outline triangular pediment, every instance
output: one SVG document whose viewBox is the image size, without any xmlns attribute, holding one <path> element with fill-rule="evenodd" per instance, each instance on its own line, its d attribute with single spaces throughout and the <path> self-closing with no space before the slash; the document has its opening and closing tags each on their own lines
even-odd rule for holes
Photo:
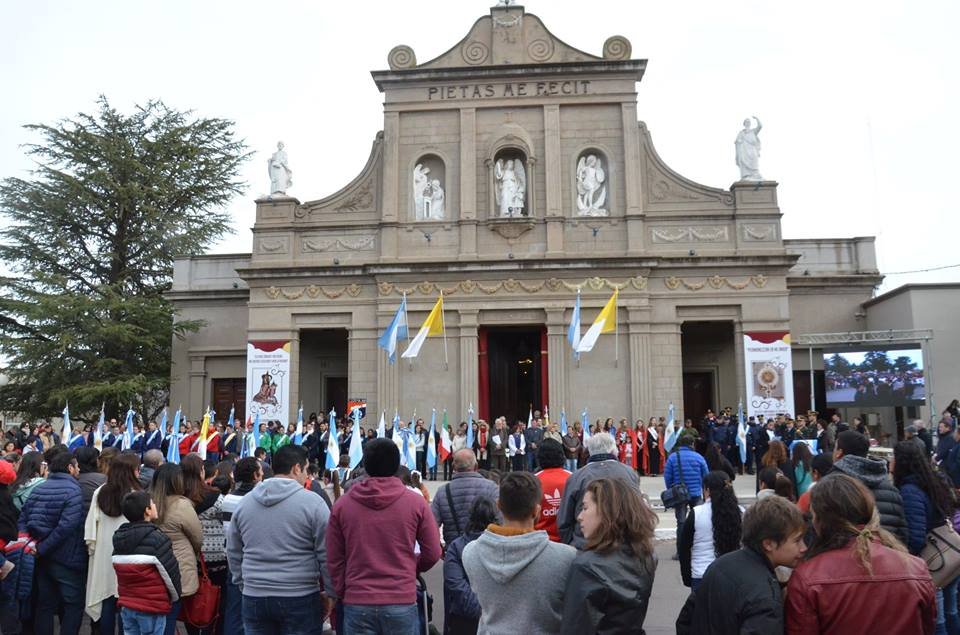
<svg viewBox="0 0 960 635">
<path fill-rule="evenodd" d="M 570 46 L 552 34 L 537 15 L 525 13 L 522 5 L 494 6 L 489 15 L 476 21 L 468 34 L 458 43 L 440 56 L 418 65 L 413 49 L 407 46 L 397 46 L 388 55 L 390 70 L 405 70 L 409 69 L 426 70 L 451 68 L 547 64 L 628 60 L 632 52 L 630 42 L 622 36 L 613 36 L 604 43 L 602 57 L 590 54 Z"/>
</svg>

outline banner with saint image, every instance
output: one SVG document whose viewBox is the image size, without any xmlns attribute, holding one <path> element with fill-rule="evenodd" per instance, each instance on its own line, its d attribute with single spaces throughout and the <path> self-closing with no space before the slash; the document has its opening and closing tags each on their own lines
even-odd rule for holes
<svg viewBox="0 0 960 635">
<path fill-rule="evenodd" d="M 246 389 L 247 414 L 264 422 L 275 420 L 282 422 L 286 426 L 289 422 L 289 401 L 290 357 L 291 344 L 289 340 L 272 340 L 268 341 L 248 341 Z"/>
<path fill-rule="evenodd" d="M 792 354 L 789 331 L 758 331 L 744 333 L 744 358 L 747 394 L 747 417 L 761 414 L 768 418 L 783 413 L 794 415 L 794 408 L 792 374 Z"/>
</svg>

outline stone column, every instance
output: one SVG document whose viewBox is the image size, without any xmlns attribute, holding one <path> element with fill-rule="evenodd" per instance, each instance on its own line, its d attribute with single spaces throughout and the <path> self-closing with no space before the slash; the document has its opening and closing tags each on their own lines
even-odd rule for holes
<svg viewBox="0 0 960 635">
<path fill-rule="evenodd" d="M 380 251 L 381 260 L 392 260 L 397 258 L 398 253 L 396 223 L 403 219 L 399 190 L 399 112 L 385 112 L 384 117 L 384 131 L 381 208 L 382 220 L 386 225 L 381 229 Z"/>
<path fill-rule="evenodd" d="M 208 399 L 206 393 L 206 382 L 207 373 L 205 367 L 205 356 L 190 354 L 189 386 L 188 416 L 198 416 L 206 409 Z"/>
<path fill-rule="evenodd" d="M 743 335 L 744 330 L 742 321 L 734 321 L 734 343 L 736 374 L 736 382 L 738 401 L 745 399 L 746 392 L 745 375 L 745 370 L 744 366 L 745 360 L 744 342 Z M 748 405 L 744 401 L 744 411 L 745 413 Z"/>
<path fill-rule="evenodd" d="M 546 256 L 550 257 L 561 256 L 563 252 L 563 221 L 564 215 L 562 195 L 563 164 L 561 154 L 560 129 L 560 107 L 557 103 L 543 106 L 545 141 L 544 172 L 546 198 L 546 209 L 545 213 L 547 236 Z"/>
<path fill-rule="evenodd" d="M 640 155 L 640 136 L 636 103 L 632 101 L 621 103 L 621 110 L 624 145 L 625 212 L 627 229 L 627 254 L 638 254 L 643 252 L 645 244 L 642 202 L 642 169 Z"/>
<path fill-rule="evenodd" d="M 631 308 L 627 310 L 629 321 L 627 325 L 629 341 L 630 369 L 630 385 L 631 423 L 639 418 L 647 419 L 657 413 L 654 406 L 653 391 L 654 373 L 651 360 L 652 352 L 648 308 Z"/>
<path fill-rule="evenodd" d="M 460 356 L 459 360 L 460 376 L 460 404 L 465 412 L 468 405 L 472 403 L 476 412 L 478 405 L 478 332 L 477 328 L 479 310 L 461 310 L 459 312 L 459 325 Z"/>
<path fill-rule="evenodd" d="M 686 415 L 683 410 L 682 356 L 681 343 L 681 324 L 677 322 L 661 322 L 651 324 L 651 372 L 655 374 L 653 378 L 653 411 L 650 415 L 665 416 L 671 402 L 675 405 L 678 420 L 682 420 Z"/>
<path fill-rule="evenodd" d="M 460 112 L 460 153 L 459 162 L 460 190 L 460 202 L 459 217 L 461 221 L 460 226 L 460 252 L 459 259 L 464 260 L 471 260 L 476 257 L 477 249 L 477 198 L 476 177 L 477 171 L 476 156 L 476 108 L 462 108 Z"/>
<path fill-rule="evenodd" d="M 548 405 L 552 405 L 553 416 L 558 422 L 561 409 L 566 406 L 566 364 L 572 353 L 567 344 L 566 335 L 565 309 L 551 309 L 546 309 L 547 323 L 548 385 Z"/>
<path fill-rule="evenodd" d="M 290 369 L 288 414 L 286 423 L 295 422 L 300 400 L 300 347 L 299 343 L 300 331 L 296 330 L 290 332 L 287 337 L 290 341 Z"/>
</svg>

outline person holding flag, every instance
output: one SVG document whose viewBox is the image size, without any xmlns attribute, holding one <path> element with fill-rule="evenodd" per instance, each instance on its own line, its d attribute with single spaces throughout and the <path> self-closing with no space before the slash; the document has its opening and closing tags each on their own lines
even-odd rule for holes
<svg viewBox="0 0 960 635">
<path fill-rule="evenodd" d="M 436 409 L 432 408 L 430 425 L 425 444 L 426 446 L 426 456 L 425 461 L 429 480 L 436 481 L 437 468 L 436 468 L 438 456 L 437 455 L 437 442 L 435 426 L 436 421 Z M 381 415 L 381 424 L 384 421 Z"/>
<path fill-rule="evenodd" d="M 748 425 L 743 410 L 743 404 L 741 399 L 738 404 L 737 420 L 738 422 L 736 436 L 736 444 L 739 451 L 740 465 L 740 474 L 742 474 L 745 467 L 749 466 L 748 459 Z"/>
<path fill-rule="evenodd" d="M 200 429 L 195 443 L 197 447 L 197 452 L 204 461 L 207 460 L 208 444 L 210 433 L 211 411 L 208 407 L 203 417 Z"/>
<path fill-rule="evenodd" d="M 336 425 L 336 414 L 335 409 L 331 409 L 329 416 L 329 431 L 327 443 L 327 448 L 325 468 L 332 471 L 338 468 L 340 463 L 340 448 Z"/>
<path fill-rule="evenodd" d="M 181 434 L 180 435 L 181 411 L 181 407 L 177 407 L 179 409 L 175 412 L 170 435 L 168 435 L 167 440 L 168 444 L 166 456 L 166 460 L 170 463 L 179 464 L 180 460 L 180 450 L 179 446 Z"/>
<path fill-rule="evenodd" d="M 361 411 L 359 407 L 354 407 L 352 414 L 352 418 L 353 422 L 348 454 L 350 461 L 349 466 L 351 470 L 355 469 L 361 461 L 363 457 L 363 449 L 362 445 L 363 441 L 360 429 L 360 413 Z"/>
<path fill-rule="evenodd" d="M 451 476 L 451 458 L 453 451 L 453 446 L 448 421 L 448 417 L 446 409 L 444 409 L 443 417 L 441 427 L 439 444 L 437 449 L 440 461 L 443 466 L 443 480 L 450 480 Z"/>
</svg>

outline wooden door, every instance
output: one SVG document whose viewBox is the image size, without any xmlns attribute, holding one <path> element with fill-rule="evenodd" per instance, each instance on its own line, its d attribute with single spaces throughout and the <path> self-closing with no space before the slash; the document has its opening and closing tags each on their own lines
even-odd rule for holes
<svg viewBox="0 0 960 635">
<path fill-rule="evenodd" d="M 342 419 L 345 415 L 348 400 L 347 389 L 347 377 L 327 377 L 325 381 L 325 412 L 328 414 L 331 408 L 335 408 L 338 419 Z"/>
<path fill-rule="evenodd" d="M 213 408 L 215 412 L 215 421 L 224 423 L 229 416 L 231 408 L 234 408 L 234 418 L 245 422 L 246 415 L 245 411 L 246 399 L 246 378 L 235 378 L 231 379 L 213 379 Z"/>
<path fill-rule="evenodd" d="M 717 410 L 714 401 L 713 388 L 714 384 L 712 372 L 708 371 L 683 372 L 683 395 L 684 417 L 693 420 L 695 424 L 699 424 L 708 409 Z"/>
</svg>

